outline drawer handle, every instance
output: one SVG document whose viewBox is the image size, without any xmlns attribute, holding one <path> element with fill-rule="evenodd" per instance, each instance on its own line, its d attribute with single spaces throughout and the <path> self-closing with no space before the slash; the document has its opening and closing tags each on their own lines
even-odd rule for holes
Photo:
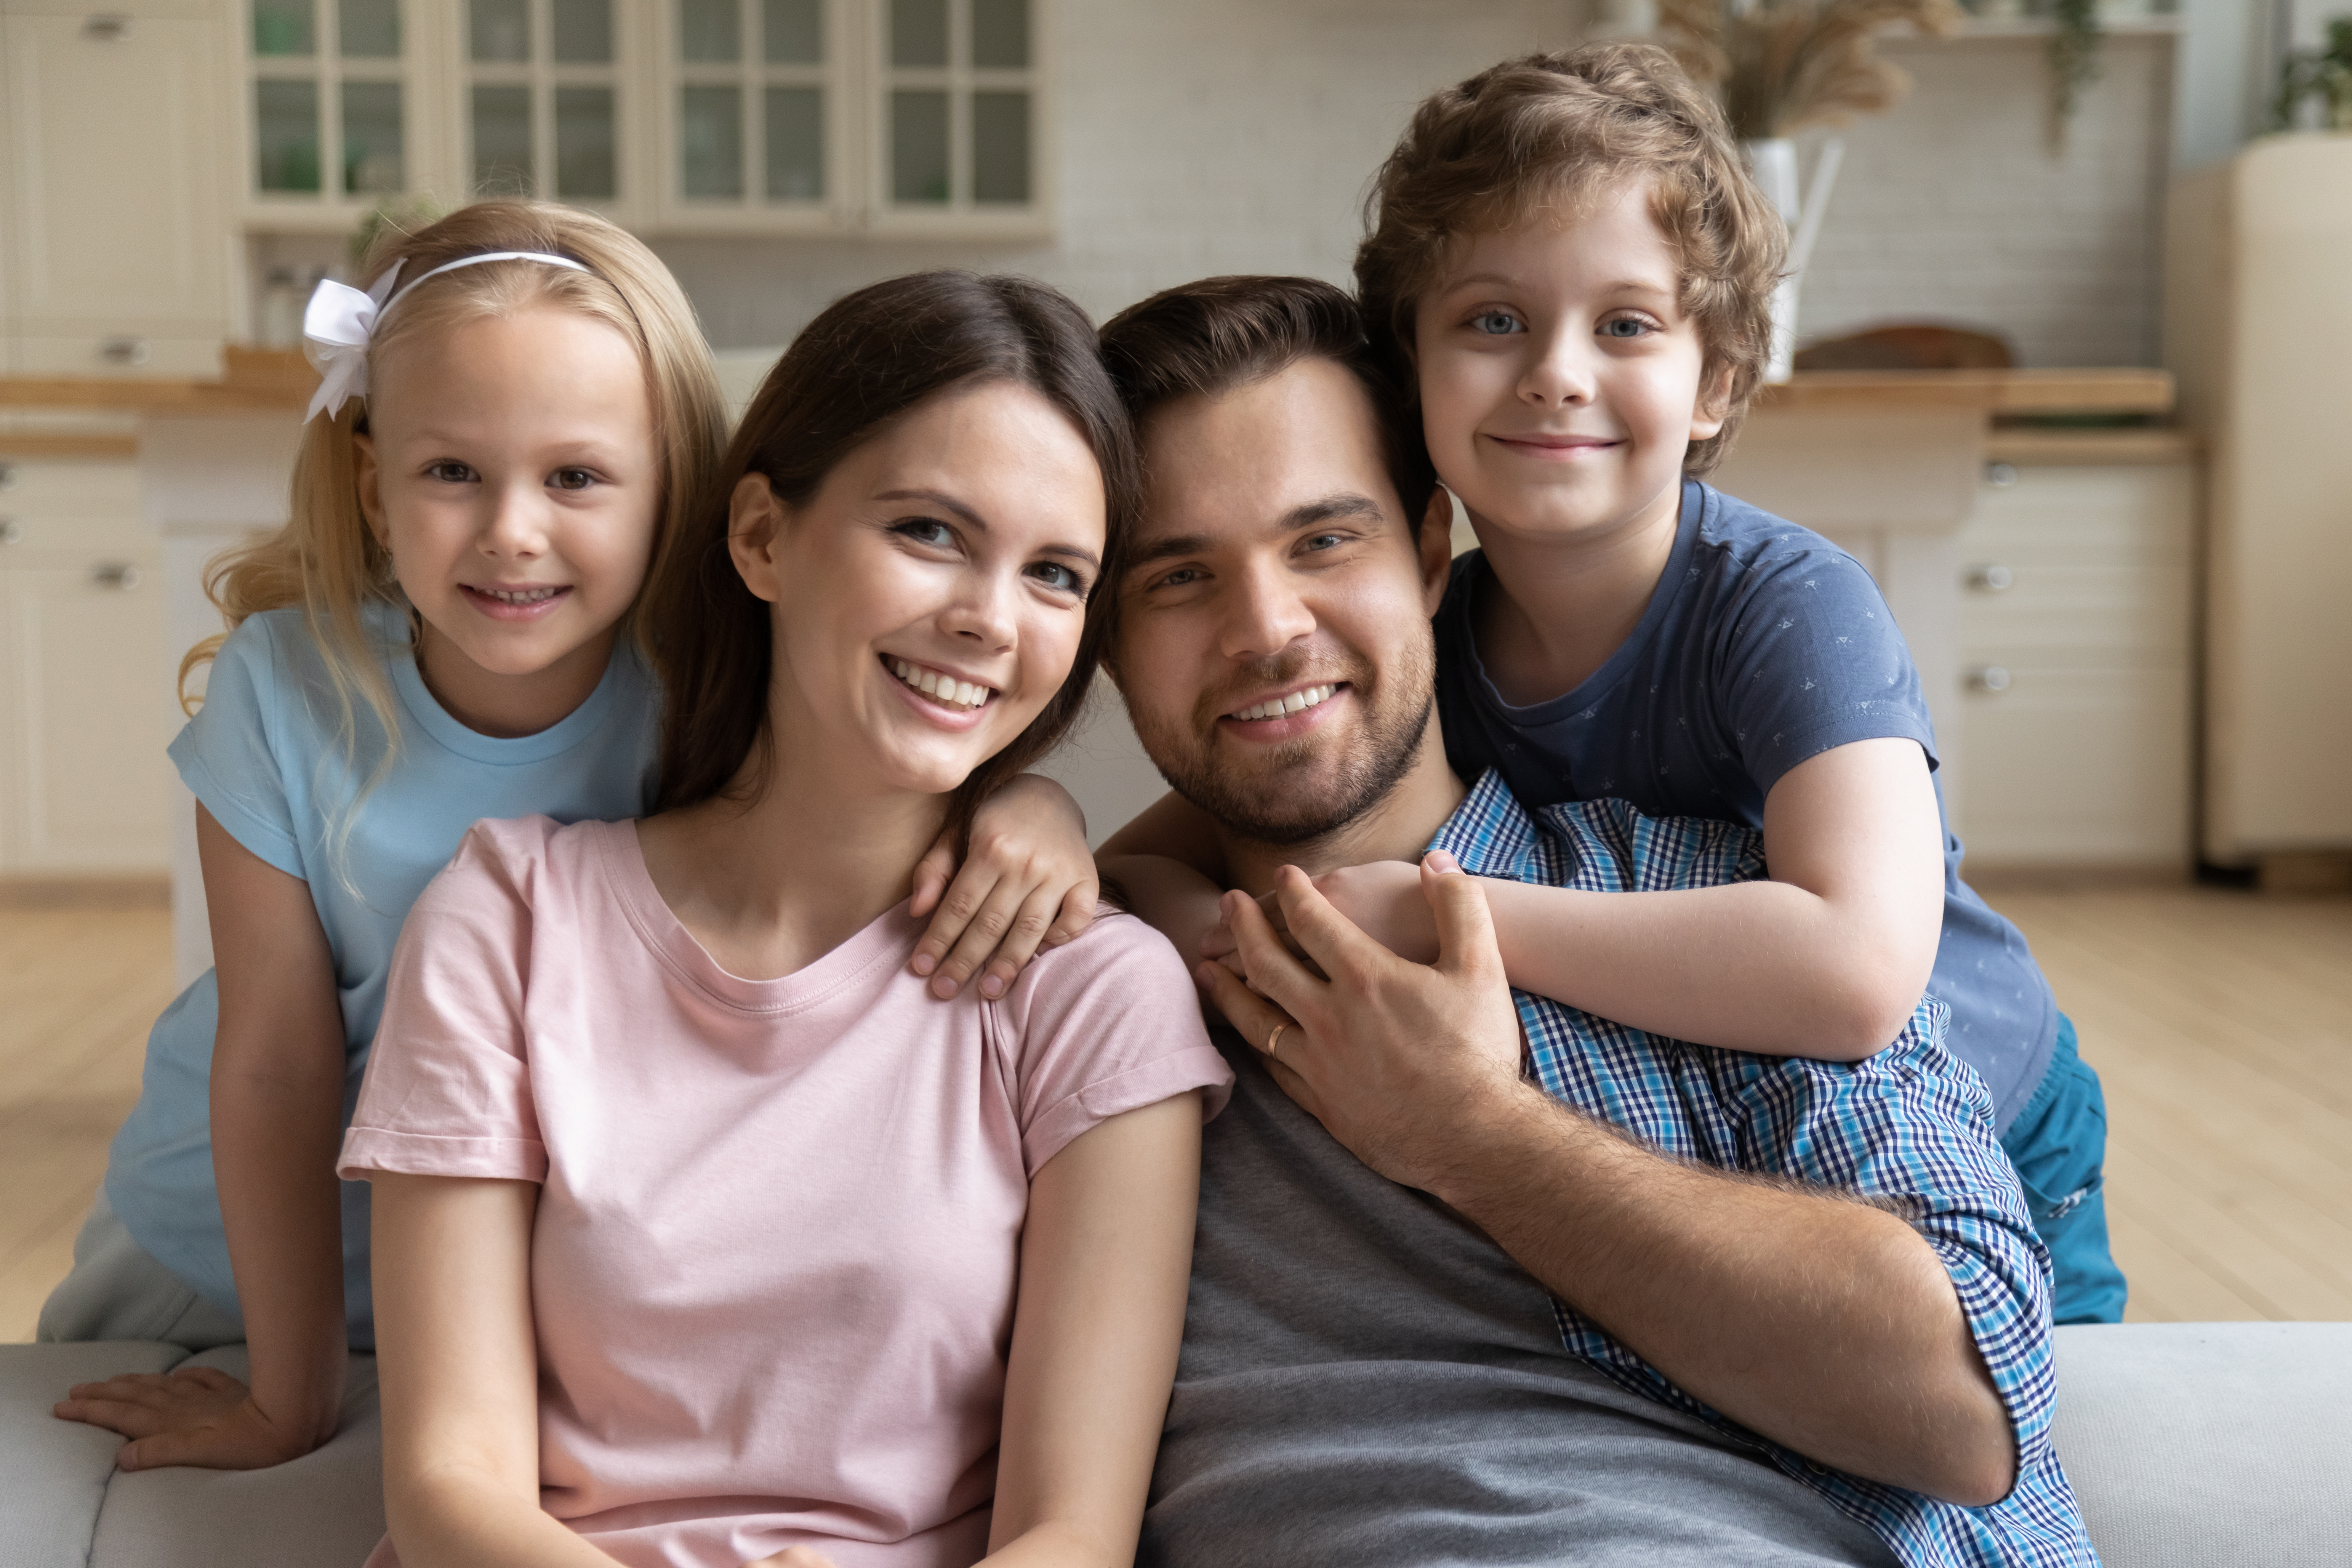
<svg viewBox="0 0 2352 1568">
<path fill-rule="evenodd" d="M 2003 489 L 2011 488 L 2019 482 L 2020 476 L 2016 466 L 2006 462 L 1993 461 L 1986 464 L 1984 470 L 1984 481 L 1990 487 Z"/>
<path fill-rule="evenodd" d="M 2008 590 L 2014 584 L 2014 575 L 2011 569 L 1999 563 L 1987 563 L 1974 566 L 1969 569 L 1965 576 L 1967 585 L 1973 590 L 1985 593 L 1997 593 Z"/>
<path fill-rule="evenodd" d="M 128 366 L 140 366 L 148 363 L 151 352 L 147 341 L 136 337 L 121 336 L 104 340 L 99 349 L 100 357 L 110 363 Z"/>
<path fill-rule="evenodd" d="M 0 546 L 13 545 L 21 542 L 24 536 L 24 527 L 16 518 L 0 519 Z"/>
<path fill-rule="evenodd" d="M 96 587 L 122 592 L 136 590 L 142 579 L 138 569 L 131 564 L 120 563 L 108 563 L 97 565 L 91 572 L 91 582 Z"/>
<path fill-rule="evenodd" d="M 2003 667 L 1997 665 L 1984 665 L 1970 668 L 1965 673 L 1964 679 L 1969 690 L 1996 695 L 2009 689 L 2011 684 L 2011 674 Z"/>
<path fill-rule="evenodd" d="M 131 17 L 122 13 L 103 12 L 92 14 L 85 20 L 82 31 L 86 37 L 100 42 L 119 42 L 128 37 L 131 28 Z"/>
<path fill-rule="evenodd" d="M 14 488 L 17 479 L 16 465 L 13 462 L 0 461 L 0 490 L 5 490 Z"/>
</svg>

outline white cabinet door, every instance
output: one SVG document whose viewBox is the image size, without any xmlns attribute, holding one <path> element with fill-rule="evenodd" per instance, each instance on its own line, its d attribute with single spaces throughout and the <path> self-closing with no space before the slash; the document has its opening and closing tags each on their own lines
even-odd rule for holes
<svg viewBox="0 0 2352 1568">
<path fill-rule="evenodd" d="M 152 549 L 142 554 L 111 552 L 66 563 L 51 551 L 39 552 L 47 564 L 11 562 L 0 568 L 0 631 L 6 637 L 0 669 L 6 689 L 0 709 L 8 726 L 0 802 L 6 806 L 5 870 L 24 876 L 158 874 L 170 867 L 167 711 L 157 692 L 164 667 L 159 560 Z"/>
<path fill-rule="evenodd" d="M 12 167 L 7 247 L 16 337 L 82 345 L 76 370 L 85 374 L 146 369 L 140 340 L 218 340 L 228 321 L 228 233 L 221 197 L 219 24 L 184 19 L 11 16 L 5 17 L 5 107 Z"/>
<path fill-rule="evenodd" d="M 2014 467 L 2007 488 L 1988 488 L 1961 535 L 1960 651 L 1969 685 L 1960 711 L 1969 750 L 1963 834 L 1972 866 L 2183 868 L 2190 860 L 2190 552 L 2197 490 L 2196 469 L 2179 464 L 2155 466 Z"/>
</svg>

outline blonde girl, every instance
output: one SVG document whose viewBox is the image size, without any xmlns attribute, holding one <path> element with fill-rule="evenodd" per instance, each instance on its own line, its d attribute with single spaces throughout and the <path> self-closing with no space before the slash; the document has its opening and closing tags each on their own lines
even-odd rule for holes
<svg viewBox="0 0 2352 1568">
<path fill-rule="evenodd" d="M 630 624 L 649 560 L 709 484 L 725 441 L 725 405 L 693 310 L 660 261 L 625 232 L 592 215 L 544 204 L 482 203 L 379 243 L 362 270 L 368 291 L 321 289 L 305 330 L 326 374 L 296 462 L 290 521 L 274 537 L 221 563 L 208 585 L 233 629 L 188 658 L 211 667 L 203 705 L 170 750 L 198 803 L 198 837 L 216 963 L 170 1006 L 152 1031 L 141 1100 L 119 1134 L 70 1273 L 43 1308 L 41 1339 L 166 1341 L 194 1351 L 248 1342 L 250 1386 L 211 1368 L 75 1386 L 56 1414 L 125 1435 L 121 1466 L 266 1467 L 310 1451 L 335 1429 L 348 1348 L 373 1348 L 367 1186 L 336 1181 L 334 1157 L 376 1029 L 393 945 L 411 904 L 477 819 L 540 814 L 563 820 L 634 817 L 651 802 L 659 701 Z M 966 917 L 1033 898 L 1046 871 L 1090 913 L 1093 869 L 1032 854 L 1010 875 L 969 866 L 948 900 Z M 925 951 L 948 954 L 961 926 L 943 918 Z"/>
</svg>

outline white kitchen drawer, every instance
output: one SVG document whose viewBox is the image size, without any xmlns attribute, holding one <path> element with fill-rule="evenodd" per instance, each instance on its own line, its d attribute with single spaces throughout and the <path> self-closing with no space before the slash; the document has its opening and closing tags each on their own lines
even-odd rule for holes
<svg viewBox="0 0 2352 1568">
<path fill-rule="evenodd" d="M 21 337 L 17 342 L 17 373 L 31 376 L 104 376 L 215 379 L 223 375 L 222 336 L 150 336 L 130 326 L 121 331 L 68 336 Z"/>
<path fill-rule="evenodd" d="M 1966 809 L 1968 851 L 1970 864 L 2185 867 L 2190 856 L 2189 673 L 2185 663 L 2168 668 L 2094 669 L 2009 666 L 2005 690 L 1969 692 L 1962 709 L 1969 756 Z"/>
<path fill-rule="evenodd" d="M 1997 562 L 2004 586 L 1996 590 L 1984 583 L 1992 571 L 1982 562 L 1967 568 L 1958 626 L 1963 661 L 2084 663 L 2101 665 L 2185 661 L 2190 643 L 2190 573 L 2186 562 L 2168 565 L 2051 565 L 2018 552 Z"/>
<path fill-rule="evenodd" d="M 142 507 L 138 467 L 133 459 L 17 458 L 0 457 L 0 512 L 85 515 L 112 513 L 137 516 Z"/>
</svg>

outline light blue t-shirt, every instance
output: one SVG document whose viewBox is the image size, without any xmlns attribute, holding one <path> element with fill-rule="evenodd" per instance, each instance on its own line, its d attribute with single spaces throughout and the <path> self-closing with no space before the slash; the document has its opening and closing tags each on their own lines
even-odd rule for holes
<svg viewBox="0 0 2352 1568">
<path fill-rule="evenodd" d="M 224 829 L 264 862 L 306 881 L 332 952 L 344 1028 L 347 1125 L 378 1023 L 394 947 L 408 909 L 477 820 L 543 814 L 563 821 L 637 817 L 650 803 L 658 719 L 656 687 L 635 648 L 624 638 L 595 691 L 573 712 L 548 730 L 524 738 L 488 738 L 458 723 L 426 689 L 412 655 L 406 610 L 377 602 L 364 615 L 392 680 L 400 731 L 398 756 L 371 792 L 360 791 L 383 750 L 383 733 L 365 700 L 353 697 L 360 742 L 354 759 L 339 736 L 340 710 L 326 667 L 299 608 L 252 616 L 228 637 L 212 667 L 203 707 L 169 747 L 182 778 Z M 169 1006 L 151 1032 L 140 1100 L 112 1142 L 104 1191 L 132 1238 L 207 1300 L 236 1311 L 236 1295 L 215 1184 L 209 1126 L 209 1073 L 217 1015 L 216 977 L 208 970 Z M 341 1191 L 346 1314 L 354 1348 L 373 1347 L 367 1184 L 345 1182 Z"/>
</svg>

